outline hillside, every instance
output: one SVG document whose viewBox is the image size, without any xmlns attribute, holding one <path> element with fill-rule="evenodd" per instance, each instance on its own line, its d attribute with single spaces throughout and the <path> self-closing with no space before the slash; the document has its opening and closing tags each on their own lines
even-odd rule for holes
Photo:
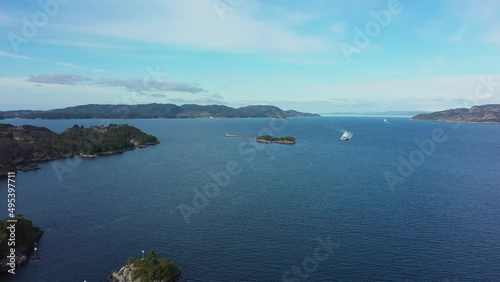
<svg viewBox="0 0 500 282">
<path fill-rule="evenodd" d="M 441 111 L 431 113 L 427 114 L 421 114 L 417 115 L 412 118 L 414 120 L 444 121 L 449 122 L 460 122 L 483 123 L 500 123 L 500 104 L 489 104 L 491 105 L 474 106 L 469 109 L 465 108 L 460 108 Z"/>
<path fill-rule="evenodd" d="M 0 112 L 0 117 L 11 118 L 17 117 L 31 119 L 72 119 L 125 118 L 129 119 L 140 118 L 206 118 L 210 117 L 227 118 L 277 118 L 304 117 L 319 116 L 315 114 L 305 113 L 292 110 L 286 111 L 274 106 L 260 105 L 249 106 L 238 108 L 234 108 L 222 105 L 209 105 L 205 106 L 192 104 L 187 104 L 180 106 L 172 104 L 158 104 L 127 105 L 105 105 L 91 104 L 44 111 L 29 111 L 25 110 Z"/>
<path fill-rule="evenodd" d="M 117 125 L 111 124 L 106 127 L 94 127 L 86 128 L 76 125 L 60 134 L 54 132 L 44 127 L 38 127 L 30 125 L 16 126 L 8 124 L 0 124 L 0 154 L 2 157 L 0 160 L 0 177 L 6 176 L 9 171 L 16 171 L 16 166 L 23 165 L 28 169 L 36 169 L 36 166 L 30 167 L 29 163 L 45 161 L 81 154 L 83 156 L 91 157 L 97 154 L 108 154 L 120 152 L 137 147 L 147 146 L 147 144 L 159 143 L 156 137 L 145 133 L 134 127 L 127 125 Z"/>
</svg>

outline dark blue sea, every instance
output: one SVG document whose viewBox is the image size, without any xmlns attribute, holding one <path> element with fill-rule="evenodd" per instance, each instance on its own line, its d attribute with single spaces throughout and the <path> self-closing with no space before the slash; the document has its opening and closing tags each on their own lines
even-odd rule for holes
<svg viewBox="0 0 500 282">
<path fill-rule="evenodd" d="M 261 119 L 43 120 L 4 119 L 3 123 L 41 125 L 59 133 L 75 124 L 87 126 L 114 123 L 128 123 L 158 137 L 162 144 L 117 155 L 86 159 L 75 158 L 42 163 L 39 171 L 19 172 L 16 177 L 17 212 L 31 219 L 45 231 L 37 250 L 42 260 L 17 269 L 16 275 L 0 276 L 1 281 L 106 281 L 106 277 L 124 265 L 129 257 L 140 257 L 143 245 L 146 252 L 152 249 L 174 261 L 182 270 L 182 282 L 199 281 L 219 282 L 254 281 L 500 281 L 500 126 L 411 121 L 407 118 L 389 118 L 386 124 L 381 117 L 319 117 L 283 120 Z M 224 137 L 226 133 L 255 136 L 261 134 L 296 137 L 296 145 L 260 144 L 249 139 Z M 0 182 L 1 218 L 7 215 L 6 199 L 7 181 L 3 178 Z M 339 139 L 345 129 L 354 134 L 350 141 L 344 142 Z"/>
</svg>

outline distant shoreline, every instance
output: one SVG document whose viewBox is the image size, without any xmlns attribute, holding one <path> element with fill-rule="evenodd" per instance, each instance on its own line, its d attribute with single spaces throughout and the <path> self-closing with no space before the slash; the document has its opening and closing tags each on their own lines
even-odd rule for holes
<svg viewBox="0 0 500 282">
<path fill-rule="evenodd" d="M 486 104 L 488 105 L 473 106 L 470 108 L 459 108 L 451 109 L 425 114 L 420 114 L 413 117 L 412 116 L 412 120 L 427 121 L 437 121 L 461 123 L 495 124 L 500 124 L 500 104 Z"/>
<path fill-rule="evenodd" d="M 28 172 L 42 169 L 38 165 L 38 164 L 57 160 L 78 157 L 82 159 L 96 159 L 94 158 L 109 156 L 124 153 L 124 152 L 143 148 L 150 147 L 148 146 L 159 144 L 159 140 L 158 142 L 154 142 L 150 144 L 144 145 L 140 145 L 129 148 L 122 150 L 118 150 L 101 152 L 94 154 L 88 154 L 76 153 L 64 156 L 58 156 L 40 160 L 30 160 L 23 162 L 30 165 L 21 165 L 18 169 L 19 164 L 15 164 L 17 171 Z M 7 176 L 0 172 L 0 179 L 4 178 Z"/>
<path fill-rule="evenodd" d="M 0 118 L 17 118 L 15 117 L 30 119 L 115 119 L 120 118 L 135 119 L 158 118 L 172 119 L 177 118 L 183 119 L 184 118 L 275 118 L 279 119 L 297 117 L 307 117 L 320 116 L 316 114 L 301 112 L 293 110 L 283 110 L 278 107 L 270 105 L 254 105 L 236 108 L 223 105 L 206 105 L 186 104 L 179 106 L 172 104 L 155 104 L 138 104 L 134 105 L 114 104 L 91 104 L 48 110 L 22 110 L 0 111 Z"/>
<path fill-rule="evenodd" d="M 500 125 L 500 122 L 486 122 L 468 121 L 461 121 L 443 120 L 428 120 L 416 119 L 410 118 L 410 120 L 420 122 L 437 122 L 452 123 L 456 123 L 475 124 L 479 124 L 496 125 Z"/>
</svg>

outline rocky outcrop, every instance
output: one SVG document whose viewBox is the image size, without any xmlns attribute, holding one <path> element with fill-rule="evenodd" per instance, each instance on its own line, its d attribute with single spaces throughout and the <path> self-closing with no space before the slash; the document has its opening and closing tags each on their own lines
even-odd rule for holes
<svg viewBox="0 0 500 282">
<path fill-rule="evenodd" d="M 112 282 L 145 282 L 147 281 L 141 281 L 141 279 L 136 279 L 134 280 L 132 276 L 133 271 L 136 270 L 135 264 L 133 263 L 132 263 L 122 267 L 119 271 L 115 272 L 108 277 L 108 280 Z M 147 282 L 173 282 L 177 281 L 181 274 L 180 268 L 176 267 L 176 271 L 171 275 L 162 280 L 148 281 Z"/>
<path fill-rule="evenodd" d="M 34 164 L 28 164 L 26 165 L 27 164 L 23 165 L 19 168 L 17 169 L 20 171 L 26 171 L 37 170 L 41 168 Z"/>
<path fill-rule="evenodd" d="M 135 268 L 133 264 L 131 264 L 129 265 L 123 266 L 119 271 L 115 272 L 109 277 L 109 281 L 116 282 L 129 282 L 133 281 L 132 277 L 132 273 Z"/>
<path fill-rule="evenodd" d="M 181 273 L 180 269 L 175 264 L 175 263 L 166 258 L 158 258 L 154 250 L 151 250 L 149 254 L 145 257 L 140 259 L 129 258 L 127 265 L 121 268 L 119 271 L 112 274 L 108 277 L 110 281 L 117 282 L 172 282 L 177 281 L 177 278 L 180 277 Z"/>
</svg>

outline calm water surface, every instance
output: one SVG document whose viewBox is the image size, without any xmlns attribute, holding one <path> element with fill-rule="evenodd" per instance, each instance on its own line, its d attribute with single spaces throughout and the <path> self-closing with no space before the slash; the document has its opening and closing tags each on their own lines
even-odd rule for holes
<svg viewBox="0 0 500 282">
<path fill-rule="evenodd" d="M 315 118 L 291 119 L 285 126 L 281 120 L 257 119 L 121 120 L 109 120 L 103 122 L 128 123 L 158 137 L 161 144 L 112 156 L 81 160 L 77 159 L 61 160 L 41 164 L 42 169 L 34 172 L 19 172 L 16 178 L 18 212 L 31 219 L 45 231 L 39 246 L 40 261 L 19 269 L 15 276 L 1 276 L 1 281 L 106 281 L 107 276 L 125 264 L 128 257 L 141 255 L 141 245 L 177 262 L 183 272 L 181 281 L 307 281 L 330 281 L 500 281 L 500 125 L 463 124 L 455 129 L 451 123 L 416 122 L 403 118 L 391 118 L 387 125 L 382 118 L 354 117 L 322 117 Z M 390 189 L 385 176 L 388 171 L 398 175 L 399 156 L 406 157 L 418 148 L 415 141 L 430 138 L 435 129 L 441 130 L 446 136 L 412 173 Z M 226 171 L 228 163 L 237 164 L 241 172 L 230 178 L 228 184 L 195 211 L 187 224 L 178 207 L 182 204 L 192 207 L 196 191 L 215 181 L 211 175 Z M 243 138 L 226 138 L 224 134 L 231 133 L 255 136 L 263 129 L 274 129 L 284 126 L 277 136 L 292 135 L 298 139 L 295 145 L 262 145 Z M 15 120 L 2 121 L 17 125 L 28 124 L 41 125 L 60 132 L 76 123 L 87 126 L 101 124 L 102 120 Z M 329 239 L 336 245 L 324 261 L 306 265 L 311 273 L 304 271 L 302 264 L 319 245 L 317 238 L 325 241 Z M 353 140 L 346 142 L 338 140 L 344 129 L 354 132 Z M 7 180 L 0 180 L 0 199 L 6 199 Z M 6 208 L 0 210 L 0 217 L 6 217 Z M 294 274 L 294 267 L 303 273 Z"/>
</svg>

